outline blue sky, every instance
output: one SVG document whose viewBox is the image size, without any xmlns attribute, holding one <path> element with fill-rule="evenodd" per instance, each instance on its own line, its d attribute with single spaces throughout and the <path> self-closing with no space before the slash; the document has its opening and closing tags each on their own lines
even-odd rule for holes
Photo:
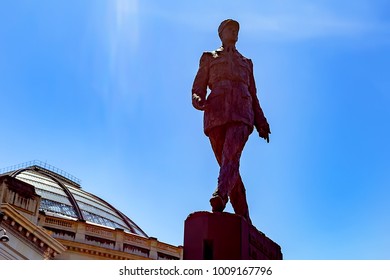
<svg viewBox="0 0 390 280">
<path fill-rule="evenodd" d="M 390 259 L 390 163 L 390 127 L 390 5 L 388 1 L 357 0 L 353 1 L 172 1 L 135 0 L 85 1 L 2 1 L 0 13 L 0 79 L 1 107 L 0 168 L 37 159 L 62 169 L 81 179 L 83 189 L 101 197 L 129 216 L 149 235 L 176 246 L 183 243 L 184 219 L 192 212 L 210 209 L 209 198 L 216 185 L 218 167 L 202 127 L 202 113 L 191 107 L 191 88 L 202 51 L 213 50 L 221 45 L 216 31 L 219 23 L 226 18 L 235 18 L 241 25 L 237 47 L 241 53 L 253 60 L 259 98 L 270 124 L 272 133 L 269 145 L 253 132 L 246 146 L 241 161 L 241 174 L 246 187 L 253 225 L 282 246 L 285 259 Z"/>
</svg>

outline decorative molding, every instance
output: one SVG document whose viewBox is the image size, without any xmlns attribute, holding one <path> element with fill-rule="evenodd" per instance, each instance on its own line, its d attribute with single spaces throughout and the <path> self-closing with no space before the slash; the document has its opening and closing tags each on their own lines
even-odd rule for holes
<svg viewBox="0 0 390 280">
<path fill-rule="evenodd" d="M 7 230 L 9 230 L 21 239 L 26 241 L 32 246 L 39 252 L 40 252 L 43 258 L 52 259 L 57 255 L 65 251 L 66 249 L 60 242 L 56 240 L 48 234 L 45 230 L 34 224 L 15 209 L 10 205 L 4 203 L 0 205 L 0 211 L 4 213 L 4 215 L 2 223 L 7 224 Z"/>
</svg>

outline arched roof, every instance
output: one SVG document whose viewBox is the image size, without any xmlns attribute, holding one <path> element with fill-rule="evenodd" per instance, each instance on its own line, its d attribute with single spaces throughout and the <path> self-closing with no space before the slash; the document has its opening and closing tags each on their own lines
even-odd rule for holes
<svg viewBox="0 0 390 280">
<path fill-rule="evenodd" d="M 47 214 L 68 219 L 81 220 L 107 227 L 114 228 L 120 228 L 124 230 L 144 237 L 148 237 L 146 233 L 136 224 L 129 218 L 113 206 L 102 199 L 94 195 L 83 190 L 80 186 L 80 181 L 76 178 L 67 173 L 39 161 L 34 161 L 7 173 L 11 176 L 28 183 L 34 186 L 37 194 L 41 196 L 41 201 L 40 210 Z"/>
</svg>

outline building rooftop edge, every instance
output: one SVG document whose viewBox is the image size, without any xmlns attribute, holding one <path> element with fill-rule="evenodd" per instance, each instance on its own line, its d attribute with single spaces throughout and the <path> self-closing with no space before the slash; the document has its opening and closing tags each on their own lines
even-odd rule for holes
<svg viewBox="0 0 390 280">
<path fill-rule="evenodd" d="M 14 165 L 3 168 L 0 168 L 0 174 L 2 174 L 14 171 L 35 167 L 43 169 L 58 177 L 80 188 L 81 184 L 81 180 L 80 179 L 65 171 L 47 163 L 39 160 L 34 160 L 30 161 Z"/>
</svg>

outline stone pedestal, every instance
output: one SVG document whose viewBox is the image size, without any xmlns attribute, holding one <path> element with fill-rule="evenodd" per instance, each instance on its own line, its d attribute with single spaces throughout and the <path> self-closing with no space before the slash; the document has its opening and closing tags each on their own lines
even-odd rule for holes
<svg viewBox="0 0 390 280">
<path fill-rule="evenodd" d="M 194 212 L 187 217 L 184 228 L 184 254 L 183 258 L 186 260 L 280 260 L 283 258 L 280 246 L 267 237 L 253 226 L 247 223 L 245 219 L 235 214 L 228 213 Z"/>
</svg>

